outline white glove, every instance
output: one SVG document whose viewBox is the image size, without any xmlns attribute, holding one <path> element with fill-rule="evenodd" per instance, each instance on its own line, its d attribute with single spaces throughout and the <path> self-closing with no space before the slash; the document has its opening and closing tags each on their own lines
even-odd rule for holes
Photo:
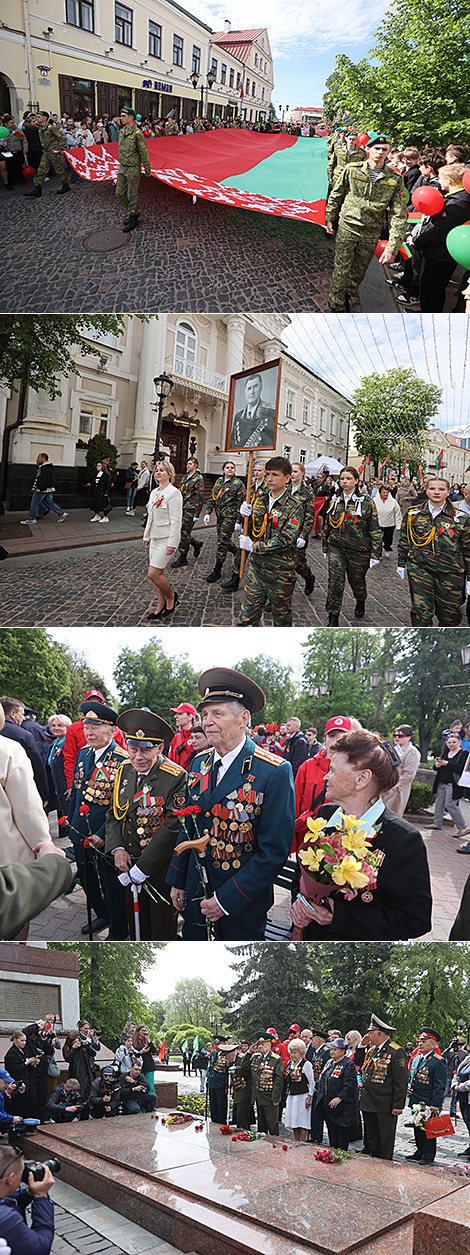
<svg viewBox="0 0 470 1255">
<path fill-rule="evenodd" d="M 250 517 L 252 513 L 252 505 L 245 501 L 240 505 L 240 512 L 243 517 Z"/>
<path fill-rule="evenodd" d="M 370 559 L 369 567 L 372 568 L 378 565 L 380 565 L 380 560 L 378 559 Z"/>
<path fill-rule="evenodd" d="M 242 528 L 242 524 L 237 522 L 234 527 L 234 531 L 237 533 L 241 532 Z"/>
<path fill-rule="evenodd" d="M 193 516 L 193 522 L 195 523 L 199 521 L 199 516 L 195 516 L 194 518 Z"/>
<path fill-rule="evenodd" d="M 0 1237 L 0 1252 L 2 1252 L 2 1255 L 11 1255 L 11 1248 L 7 1244 L 6 1239 Z"/>
<path fill-rule="evenodd" d="M 469 596 L 470 594 L 470 580 L 467 580 L 466 583 L 466 595 Z"/>
<path fill-rule="evenodd" d="M 325 560 L 328 560 L 328 552 L 323 552 L 323 554 L 322 555 Z"/>
<path fill-rule="evenodd" d="M 125 887 L 129 886 L 131 882 L 130 877 L 127 871 L 122 873 L 118 877 L 119 882 Z"/>
<path fill-rule="evenodd" d="M 305 547 L 306 543 L 305 539 L 299 536 L 296 542 L 296 548 L 301 549 Z"/>
<path fill-rule="evenodd" d="M 204 517 L 203 521 L 205 526 L 207 527 L 209 525 L 210 519 L 210 514 L 205 514 Z"/>
<path fill-rule="evenodd" d="M 397 573 L 399 577 L 403 580 L 405 579 L 405 568 L 401 567 L 397 567 Z"/>
<path fill-rule="evenodd" d="M 253 544 L 252 539 L 248 536 L 240 535 L 239 543 L 239 547 L 247 552 L 251 553 L 253 549 Z"/>
</svg>

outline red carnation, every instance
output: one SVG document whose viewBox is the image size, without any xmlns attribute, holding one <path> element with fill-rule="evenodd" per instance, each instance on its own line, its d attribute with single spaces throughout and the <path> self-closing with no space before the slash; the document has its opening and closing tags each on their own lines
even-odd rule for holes
<svg viewBox="0 0 470 1255">
<path fill-rule="evenodd" d="M 232 1138 L 233 1141 L 236 1141 L 237 1139 L 237 1135 L 233 1135 Z"/>
<path fill-rule="evenodd" d="M 288 1149 L 287 1145 L 283 1145 L 282 1149 L 284 1150 L 282 1151 L 287 1151 Z"/>
<path fill-rule="evenodd" d="M 193 805 L 188 807 L 178 809 L 174 809 L 173 814 L 179 816 L 185 817 L 194 814 L 198 814 L 202 813 L 202 808 L 198 805 Z"/>
<path fill-rule="evenodd" d="M 88 814 L 90 809 L 88 805 L 84 804 L 82 804 L 79 809 L 79 814 L 82 815 Z"/>
</svg>

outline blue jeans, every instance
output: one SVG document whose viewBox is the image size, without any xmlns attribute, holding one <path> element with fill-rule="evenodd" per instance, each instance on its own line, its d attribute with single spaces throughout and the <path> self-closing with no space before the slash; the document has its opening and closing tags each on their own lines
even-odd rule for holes
<svg viewBox="0 0 470 1255">
<path fill-rule="evenodd" d="M 51 490 L 47 491 L 33 492 L 31 502 L 28 519 L 36 519 L 40 510 L 41 505 L 44 505 L 47 509 L 52 511 L 61 517 L 65 513 L 55 502 Z"/>
<path fill-rule="evenodd" d="M 134 503 L 137 491 L 137 483 L 135 483 L 127 490 L 126 495 L 126 508 L 131 510 L 134 506 Z"/>
</svg>

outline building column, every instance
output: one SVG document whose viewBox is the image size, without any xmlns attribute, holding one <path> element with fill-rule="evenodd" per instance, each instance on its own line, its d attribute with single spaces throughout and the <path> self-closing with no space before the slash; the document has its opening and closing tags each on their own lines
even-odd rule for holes
<svg viewBox="0 0 470 1255">
<path fill-rule="evenodd" d="M 57 381 L 61 394 L 52 399 L 45 390 L 35 391 L 29 387 L 27 397 L 25 418 L 22 425 L 17 429 L 12 440 L 11 461 L 17 463 L 34 462 L 39 452 L 45 451 L 53 463 L 75 466 L 75 436 L 70 432 L 69 413 L 69 400 L 70 382 L 68 377 L 60 376 Z"/>
<path fill-rule="evenodd" d="M 262 348 L 265 363 L 282 356 L 282 354 L 286 346 L 282 344 L 280 340 L 273 339 L 263 343 Z"/>
<path fill-rule="evenodd" d="M 226 370 L 227 376 L 240 372 L 243 368 L 243 356 L 245 336 L 245 328 L 246 324 L 243 316 L 232 315 L 224 319 L 227 329 L 227 363 Z"/>
<path fill-rule="evenodd" d="M 153 379 L 165 370 L 165 355 L 167 328 L 167 314 L 161 314 L 157 317 L 152 317 L 149 323 L 143 323 L 143 330 L 133 430 L 131 439 L 125 442 L 127 447 L 135 445 L 135 459 L 139 460 L 153 452 L 154 447 L 157 417 L 155 409 L 156 395 Z M 165 372 L 171 375 L 171 367 Z"/>
</svg>

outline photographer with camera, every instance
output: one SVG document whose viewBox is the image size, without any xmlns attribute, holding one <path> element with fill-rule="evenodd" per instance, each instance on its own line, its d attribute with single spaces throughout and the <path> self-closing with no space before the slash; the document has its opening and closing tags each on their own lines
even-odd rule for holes
<svg viewBox="0 0 470 1255">
<path fill-rule="evenodd" d="M 43 1123 L 45 1118 L 45 1107 L 47 1099 L 47 1078 L 49 1061 L 53 1059 L 56 1037 L 51 1023 L 40 1020 L 25 1027 L 23 1031 L 26 1038 L 26 1043 L 24 1048 L 25 1058 L 29 1060 L 28 1068 L 29 1114 Z"/>
<path fill-rule="evenodd" d="M 90 1093 L 90 1104 L 91 1114 L 94 1119 L 109 1118 L 119 1115 L 121 1095 L 121 1086 L 113 1067 L 109 1065 L 102 1068 L 101 1074 L 92 1083 Z"/>
<path fill-rule="evenodd" d="M 49 1255 L 54 1238 L 54 1206 L 48 1195 L 54 1179 L 49 1165 L 25 1165 L 23 1153 L 11 1146 L 0 1146 L 0 1233 L 8 1242 L 12 1255 Z M 29 1227 L 25 1219 L 25 1209 L 32 1202 L 32 1228 Z M 25 1176 L 27 1188 L 21 1190 L 21 1183 Z M 55 1165 L 60 1166 L 56 1160 Z"/>
<path fill-rule="evenodd" d="M 138 1059 L 132 1063 L 129 1074 L 123 1078 L 122 1085 L 123 1114 L 136 1114 L 140 1112 L 153 1112 L 156 1105 L 156 1094 L 150 1092 L 150 1087 L 142 1072 L 142 1060 Z"/>
<path fill-rule="evenodd" d="M 460 1036 L 455 1036 L 452 1040 L 448 1048 L 441 1053 L 446 1063 L 447 1071 L 447 1078 L 445 1096 L 451 1091 L 450 1105 L 450 1109 L 449 1113 L 452 1119 L 458 1119 L 457 1108 L 457 1090 L 452 1084 L 460 1065 L 467 1056 L 468 1052 L 464 1047 L 463 1040 Z"/>
<path fill-rule="evenodd" d="M 83 1100 L 89 1098 L 92 1083 L 97 1071 L 95 1057 L 101 1048 L 100 1032 L 91 1028 L 88 1020 L 79 1020 L 77 1026 L 77 1032 L 68 1034 L 62 1052 L 64 1060 L 68 1063 L 69 1071 L 69 1079 L 78 1079 Z"/>
<path fill-rule="evenodd" d="M 138 1051 L 133 1045 L 133 1038 L 131 1033 L 124 1037 L 122 1042 L 118 1047 L 115 1054 L 115 1064 L 119 1066 L 119 1070 L 121 1078 L 129 1074 L 132 1064 L 138 1059 L 142 1065 L 142 1059 Z"/>
<path fill-rule="evenodd" d="M 4 1094 L 8 1100 L 15 1090 L 16 1084 L 12 1076 L 4 1069 L 0 1069 L 0 1133 L 8 1132 L 15 1126 L 23 1123 L 22 1116 L 5 1110 L 5 1103 Z"/>
<path fill-rule="evenodd" d="M 63 1123 L 71 1122 L 75 1119 L 80 1120 L 87 1120 L 89 1115 L 89 1102 L 82 1097 L 78 1080 L 71 1078 L 62 1083 L 58 1084 L 50 1094 L 46 1106 L 46 1116 L 54 1122 Z"/>
</svg>

